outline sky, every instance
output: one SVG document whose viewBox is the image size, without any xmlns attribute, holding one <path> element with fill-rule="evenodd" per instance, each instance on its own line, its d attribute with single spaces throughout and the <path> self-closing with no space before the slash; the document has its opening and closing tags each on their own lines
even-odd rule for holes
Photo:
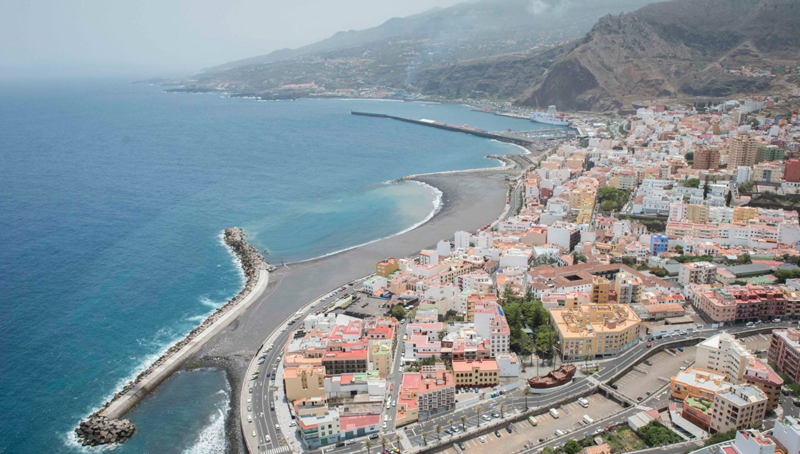
<svg viewBox="0 0 800 454">
<path fill-rule="evenodd" d="M 425 11 L 431 8 L 451 6 L 464 0 L 1 0 L 0 9 L 0 77 L 45 77 L 125 74 L 132 75 L 173 77 L 187 75 L 203 68 L 239 59 L 265 54 L 277 49 L 297 47 L 324 39 L 339 31 L 374 27 L 393 17 L 400 17 Z"/>
</svg>

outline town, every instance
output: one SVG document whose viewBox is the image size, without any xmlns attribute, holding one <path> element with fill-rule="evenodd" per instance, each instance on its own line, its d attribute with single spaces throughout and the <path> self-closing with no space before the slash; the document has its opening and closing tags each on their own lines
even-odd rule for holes
<svg viewBox="0 0 800 454">
<path fill-rule="evenodd" d="M 308 304 L 268 338 L 250 366 L 241 399 L 245 439 L 270 453 L 320 449 L 322 453 L 389 452 L 489 452 L 614 454 L 660 447 L 670 453 L 800 454 L 800 424 L 795 396 L 800 390 L 800 250 L 800 125 L 795 111 L 791 117 L 772 116 L 783 101 L 763 98 L 696 103 L 692 106 L 644 106 L 626 118 L 570 117 L 577 137 L 558 141 L 509 182 L 509 199 L 519 196 L 516 210 L 475 232 L 461 231 L 412 257 L 388 257 L 376 264 L 374 273 L 347 284 Z"/>
</svg>

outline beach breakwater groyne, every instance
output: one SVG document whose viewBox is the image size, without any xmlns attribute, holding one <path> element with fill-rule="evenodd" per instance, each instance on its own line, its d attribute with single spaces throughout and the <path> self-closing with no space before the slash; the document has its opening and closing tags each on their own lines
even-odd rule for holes
<svg viewBox="0 0 800 454">
<path fill-rule="evenodd" d="M 390 119 L 449 131 L 458 132 L 499 141 L 523 146 L 536 144 L 536 140 L 492 132 L 466 126 L 460 126 L 443 123 L 431 120 L 421 120 L 396 116 L 385 114 L 355 111 L 351 111 L 351 115 L 378 118 Z"/>
<path fill-rule="evenodd" d="M 80 422 L 75 431 L 79 442 L 85 446 L 113 443 L 122 443 L 132 435 L 135 429 L 130 421 L 120 419 L 169 376 L 180 368 L 184 361 L 199 350 L 205 343 L 234 320 L 262 294 L 269 281 L 269 272 L 276 268 L 268 263 L 256 248 L 246 242 L 244 231 L 236 226 L 223 231 L 223 241 L 236 257 L 245 276 L 245 287 L 228 302 L 216 310 L 204 321 L 183 339 L 172 346 L 150 366 L 125 386 L 95 412 Z"/>
</svg>

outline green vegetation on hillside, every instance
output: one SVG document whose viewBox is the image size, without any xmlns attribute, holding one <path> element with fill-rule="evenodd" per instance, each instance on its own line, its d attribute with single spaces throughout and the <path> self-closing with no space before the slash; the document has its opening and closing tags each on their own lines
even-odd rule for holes
<svg viewBox="0 0 800 454">
<path fill-rule="evenodd" d="M 629 200 L 631 192 L 628 190 L 619 189 L 608 186 L 604 186 L 599 189 L 598 194 L 598 199 L 600 203 L 599 207 L 600 211 L 607 213 L 614 211 L 620 211 Z"/>
<path fill-rule="evenodd" d="M 638 434 L 645 442 L 650 447 L 667 445 L 676 443 L 682 440 L 675 432 L 661 424 L 660 422 L 654 420 L 638 430 Z"/>
</svg>

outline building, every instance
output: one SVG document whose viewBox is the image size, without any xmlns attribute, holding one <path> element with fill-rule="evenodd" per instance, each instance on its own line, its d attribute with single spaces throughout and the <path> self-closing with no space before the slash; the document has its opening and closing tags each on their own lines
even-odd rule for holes
<svg viewBox="0 0 800 454">
<path fill-rule="evenodd" d="M 456 387 L 477 387 L 496 386 L 499 382 L 500 372 L 498 362 L 493 359 L 478 361 L 454 361 L 452 364 Z"/>
<path fill-rule="evenodd" d="M 776 421 L 772 434 L 773 438 L 783 446 L 787 454 L 796 454 L 800 453 L 800 422 L 797 418 L 786 416 L 782 420 Z"/>
<path fill-rule="evenodd" d="M 747 135 L 740 135 L 730 139 L 728 147 L 728 168 L 736 168 L 740 166 L 751 167 L 755 166 L 757 155 L 759 142 L 754 138 Z"/>
<path fill-rule="evenodd" d="M 704 205 L 691 204 L 687 206 L 686 213 L 687 221 L 693 223 L 700 224 L 708 222 L 709 218 L 709 207 Z"/>
<path fill-rule="evenodd" d="M 735 438 L 732 445 L 722 446 L 720 450 L 721 454 L 774 454 L 776 450 L 776 444 L 772 438 L 763 434 L 756 430 L 744 430 L 742 431 L 737 431 Z"/>
<path fill-rule="evenodd" d="M 293 402 L 299 399 L 308 399 L 325 397 L 324 381 L 325 375 L 325 368 L 321 366 L 306 365 L 302 365 L 295 368 L 285 368 L 282 375 L 285 389 L 286 397 L 289 402 Z"/>
<path fill-rule="evenodd" d="M 792 182 L 796 183 L 800 182 L 800 159 L 790 159 L 785 162 L 784 179 L 787 182 Z"/>
<path fill-rule="evenodd" d="M 666 234 L 662 233 L 658 233 L 656 234 L 652 234 L 650 240 L 650 255 L 657 255 L 662 252 L 666 252 L 669 248 L 669 238 Z"/>
<path fill-rule="evenodd" d="M 394 272 L 399 270 L 399 262 L 396 258 L 392 257 L 385 260 L 381 261 L 376 264 L 376 274 L 382 277 L 387 278 Z"/>
<path fill-rule="evenodd" d="M 690 395 L 688 395 L 684 400 L 681 416 L 685 419 L 706 431 L 708 431 L 710 427 L 713 414 L 713 400 L 706 399 Z"/>
<path fill-rule="evenodd" d="M 783 330 L 773 330 L 768 355 L 768 361 L 789 377 L 792 382 L 800 383 L 800 329 L 787 329 Z"/>
<path fill-rule="evenodd" d="M 695 151 L 692 168 L 694 169 L 707 170 L 715 170 L 719 168 L 720 158 L 720 153 L 719 149 L 711 147 L 701 147 Z"/>
<path fill-rule="evenodd" d="M 760 183 L 780 183 L 783 172 L 781 167 L 778 163 L 768 162 L 763 162 L 765 163 L 756 164 L 753 168 L 751 180 L 755 182 Z"/>
<path fill-rule="evenodd" d="M 668 318 L 681 317 L 685 315 L 685 308 L 679 303 L 661 303 L 657 304 L 648 304 L 643 306 L 645 310 L 645 315 L 647 320 L 662 320 Z"/>
<path fill-rule="evenodd" d="M 580 242 L 581 235 L 579 230 L 575 225 L 563 222 L 557 221 L 547 228 L 547 239 L 548 243 L 564 248 L 571 252 Z"/>
<path fill-rule="evenodd" d="M 767 407 L 767 397 L 760 389 L 751 385 L 734 385 L 716 394 L 714 401 L 714 409 L 710 427 L 712 432 L 724 432 L 732 428 L 741 429 L 760 427 L 766 415 Z"/>
<path fill-rule="evenodd" d="M 726 389 L 732 385 L 724 380 L 726 375 L 709 370 L 693 367 L 689 367 L 670 379 L 670 387 L 673 398 L 683 400 L 689 395 L 713 401 L 716 394 L 721 391 Z"/>
<path fill-rule="evenodd" d="M 295 401 L 293 405 L 297 423 L 297 431 L 302 441 L 306 448 L 311 449 L 338 442 L 340 437 L 339 414 L 337 410 L 328 408 L 326 399 L 322 398 L 316 398 L 312 399 L 300 399 Z"/>
<path fill-rule="evenodd" d="M 756 162 L 758 163 L 770 161 L 783 161 L 785 158 L 785 154 L 784 150 L 779 147 L 775 145 L 763 145 L 757 147 L 757 155 Z"/>
<path fill-rule="evenodd" d="M 563 308 L 549 309 L 551 320 L 555 330 L 561 355 L 565 360 L 614 355 L 626 350 L 637 343 L 640 334 L 641 320 L 626 304 L 594 304 L 589 301 L 583 301 L 573 293 L 568 294 Z M 595 293 L 593 288 L 592 297 L 608 301 L 608 291 Z"/>
<path fill-rule="evenodd" d="M 438 414 L 455 410 L 455 385 L 453 374 L 446 369 L 443 363 L 438 363 L 433 366 L 422 366 L 422 371 L 415 373 L 407 373 L 403 375 L 403 380 L 398 393 L 396 427 L 427 419 Z"/>
<path fill-rule="evenodd" d="M 767 397 L 767 411 L 772 411 L 776 409 L 779 404 L 780 394 L 781 388 L 784 383 L 783 379 L 763 360 L 751 357 L 749 357 L 742 379 L 742 383 L 751 384 L 762 390 Z"/>
<path fill-rule="evenodd" d="M 718 372 L 725 375 L 727 380 L 734 383 L 740 383 L 745 373 L 746 366 L 748 365 L 749 359 L 754 357 L 748 349 L 730 334 L 723 332 L 707 339 L 699 344 L 696 351 L 695 367 Z"/>
<path fill-rule="evenodd" d="M 328 374 L 336 375 L 340 374 L 366 372 L 368 369 L 368 349 L 363 348 L 346 351 L 342 350 L 328 351 L 322 357 L 321 362 Z"/>
<path fill-rule="evenodd" d="M 678 278 L 678 282 L 680 285 L 685 287 L 692 283 L 697 284 L 711 284 L 715 282 L 717 269 L 714 264 L 707 262 L 695 262 L 691 263 L 684 263 L 680 265 Z"/>
<path fill-rule="evenodd" d="M 490 352 L 492 357 L 509 352 L 510 346 L 510 329 L 501 305 L 496 300 L 492 301 L 485 298 L 481 301 L 474 304 L 474 330 L 481 338 L 490 340 Z"/>
</svg>

